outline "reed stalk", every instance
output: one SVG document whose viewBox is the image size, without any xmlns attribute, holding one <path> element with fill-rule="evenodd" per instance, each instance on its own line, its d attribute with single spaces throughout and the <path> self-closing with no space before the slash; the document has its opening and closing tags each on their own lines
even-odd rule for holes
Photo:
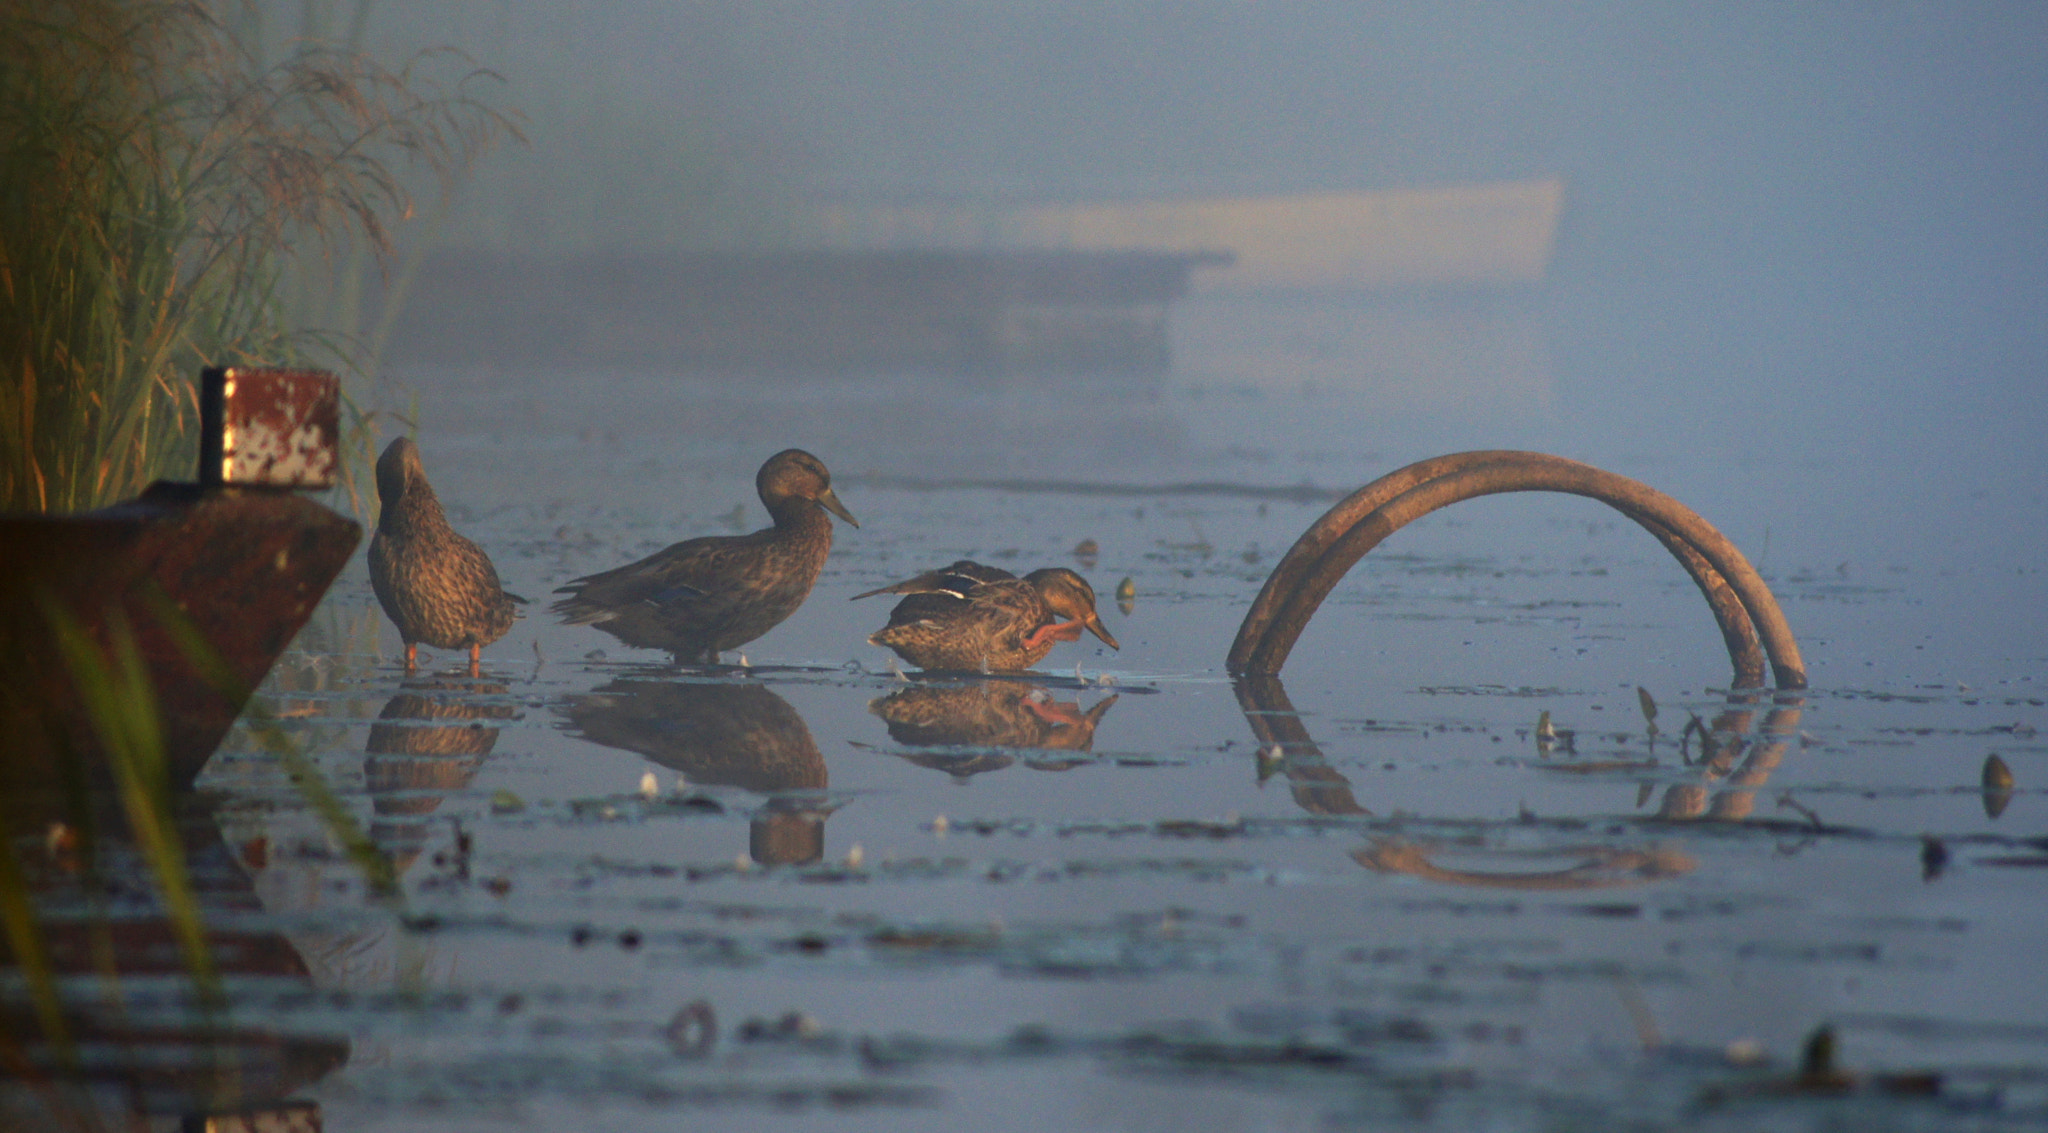
<svg viewBox="0 0 2048 1133">
<path fill-rule="evenodd" d="M 381 268 L 391 261 L 394 227 L 415 216 L 413 181 L 427 176 L 445 192 L 486 147 L 518 126 L 483 97 L 495 77 L 449 49 L 430 50 L 391 70 L 356 52 L 311 41 L 297 43 L 277 64 L 263 66 L 202 0 L 0 0 L 0 510 L 76 511 L 127 498 L 158 477 L 186 474 L 196 456 L 196 376 L 202 365 L 322 363 L 348 369 L 362 354 L 354 335 L 295 325 L 288 301 L 288 272 L 367 256 Z"/>
</svg>

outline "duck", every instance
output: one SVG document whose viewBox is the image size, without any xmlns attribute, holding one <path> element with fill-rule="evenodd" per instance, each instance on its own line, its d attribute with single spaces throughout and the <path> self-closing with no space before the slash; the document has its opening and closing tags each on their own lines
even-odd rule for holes
<svg viewBox="0 0 2048 1133">
<path fill-rule="evenodd" d="M 1026 678 L 958 681 L 939 684 L 919 682 L 870 701 L 868 711 L 885 721 L 890 737 L 898 743 L 924 747 L 1013 748 L 1090 752 L 1098 723 L 1119 698 L 1111 694 L 1084 711 L 1078 703 L 1057 700 L 1053 691 Z"/>
<path fill-rule="evenodd" d="M 418 646 L 468 650 L 470 677 L 480 677 L 480 649 L 505 636 L 526 600 L 504 590 L 491 559 L 477 544 L 453 530 L 426 476 L 418 445 L 408 437 L 397 437 L 384 449 L 375 467 L 381 514 L 367 554 L 373 591 L 404 642 L 405 671 L 416 672 Z"/>
<path fill-rule="evenodd" d="M 904 581 L 855 595 L 854 600 L 889 593 L 908 595 L 893 608 L 887 625 L 867 638 L 923 670 L 1009 672 L 1026 670 L 1045 657 L 1057 642 L 1078 640 L 1084 628 L 1114 649 L 1121 648 L 1097 615 L 1094 590 L 1081 575 L 1067 568 L 1043 568 L 1019 578 L 1005 570 L 963 559 Z"/>
<path fill-rule="evenodd" d="M 565 625 L 591 625 L 630 646 L 670 651 L 677 664 L 718 664 L 719 655 L 755 640 L 788 618 L 807 598 L 829 554 L 833 539 L 832 516 L 858 529 L 859 524 L 833 491 L 827 466 L 810 453 L 792 447 L 769 458 L 757 471 L 756 491 L 772 517 L 772 526 L 745 535 L 700 537 L 677 543 L 636 562 L 572 581 L 554 592 L 568 595 L 550 607 Z"/>
</svg>

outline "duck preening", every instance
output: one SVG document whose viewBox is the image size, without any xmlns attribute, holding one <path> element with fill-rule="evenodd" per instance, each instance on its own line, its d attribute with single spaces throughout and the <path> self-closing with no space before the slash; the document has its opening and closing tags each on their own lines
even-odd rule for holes
<svg viewBox="0 0 2048 1133">
<path fill-rule="evenodd" d="M 1006 571 L 965 559 L 904 581 L 856 595 L 856 599 L 886 593 L 907 595 L 892 611 L 888 625 L 869 636 L 870 643 L 885 646 L 919 669 L 994 672 L 1023 670 L 1039 662 L 1057 642 L 1078 640 L 1084 628 L 1114 649 L 1121 648 L 1099 619 L 1093 588 L 1077 573 L 1067 568 L 1041 568 L 1020 579 Z"/>
<path fill-rule="evenodd" d="M 373 590 L 404 642 L 406 672 L 415 671 L 419 644 L 446 649 L 468 648 L 471 677 L 480 674 L 480 649 L 504 636 L 517 615 L 516 605 L 527 601 L 504 590 L 491 560 L 478 545 L 454 531 L 425 475 L 417 444 L 403 436 L 389 443 L 375 466 L 381 514 L 367 554 Z"/>
<path fill-rule="evenodd" d="M 832 547 L 832 525 L 827 513 L 859 527 L 832 489 L 828 470 L 814 455 L 791 448 L 772 456 L 757 473 L 757 492 L 774 521 L 770 527 L 742 536 L 707 536 L 680 542 L 635 563 L 575 580 L 555 592 L 570 595 L 551 606 L 565 624 L 593 626 L 632 646 L 668 650 L 678 663 L 716 664 L 719 654 L 755 640 L 789 617 L 807 597 Z"/>
</svg>

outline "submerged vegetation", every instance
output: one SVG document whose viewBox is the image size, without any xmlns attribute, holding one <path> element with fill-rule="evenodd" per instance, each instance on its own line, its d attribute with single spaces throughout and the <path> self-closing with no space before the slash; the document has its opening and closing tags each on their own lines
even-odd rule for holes
<svg viewBox="0 0 2048 1133">
<path fill-rule="evenodd" d="M 414 215 L 411 175 L 428 173 L 443 188 L 490 143 L 517 128 L 475 90 L 493 77 L 451 51 L 429 51 L 394 71 L 348 48 L 304 40 L 268 67 L 210 6 L 195 0 L 0 0 L 0 509 L 77 511 L 126 497 L 167 472 L 182 471 L 195 455 L 196 373 L 203 364 L 349 364 L 361 351 L 345 332 L 295 325 L 285 300 L 295 272 L 365 255 L 388 264 L 397 223 Z"/>
</svg>

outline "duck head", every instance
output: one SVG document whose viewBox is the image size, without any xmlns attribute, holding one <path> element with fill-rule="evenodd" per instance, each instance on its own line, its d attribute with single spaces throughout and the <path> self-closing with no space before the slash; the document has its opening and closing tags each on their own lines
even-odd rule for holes
<svg viewBox="0 0 2048 1133">
<path fill-rule="evenodd" d="M 798 449 L 788 449 L 774 455 L 762 466 L 757 475 L 757 490 L 764 504 L 774 513 L 784 504 L 791 501 L 804 501 L 813 503 L 858 529 L 859 524 L 839 500 L 831 486 L 829 472 L 817 457 Z"/>
<path fill-rule="evenodd" d="M 424 482 L 423 466 L 417 445 L 408 437 L 401 436 L 391 441 L 379 458 L 376 465 L 376 478 L 380 504 L 388 510 L 404 495 L 411 482 Z"/>
<path fill-rule="evenodd" d="M 1025 579 L 1037 588 L 1046 607 L 1055 614 L 1073 619 L 1113 649 L 1120 649 L 1120 646 L 1101 621 L 1096 609 L 1096 598 L 1091 586 L 1078 573 L 1066 568 L 1045 568 L 1030 573 Z"/>
</svg>

